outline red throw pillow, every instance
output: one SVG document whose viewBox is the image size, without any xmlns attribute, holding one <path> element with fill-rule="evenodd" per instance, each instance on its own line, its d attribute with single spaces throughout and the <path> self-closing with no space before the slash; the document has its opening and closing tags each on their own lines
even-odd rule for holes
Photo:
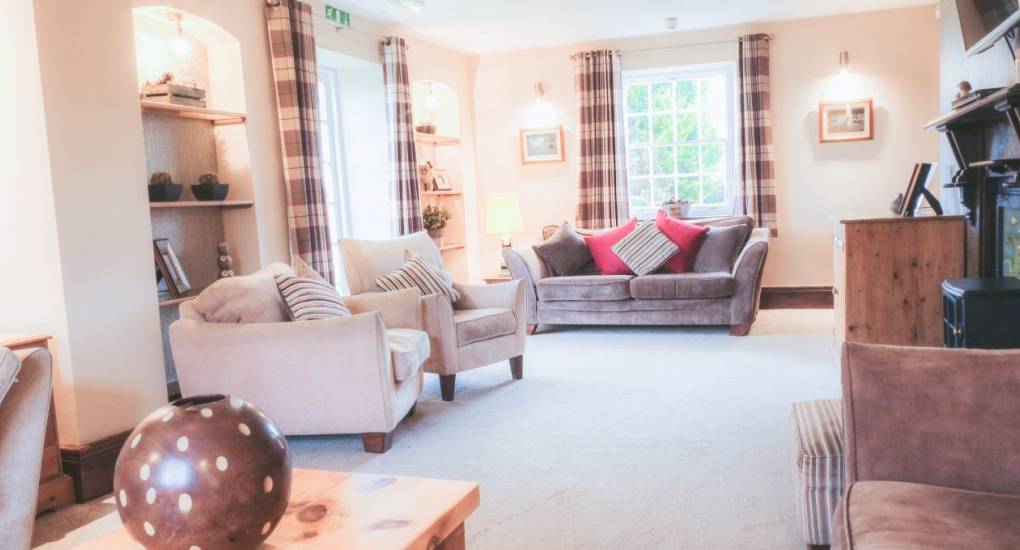
<svg viewBox="0 0 1020 550">
<path fill-rule="evenodd" d="M 697 254 L 702 245 L 710 227 L 696 225 L 671 218 L 659 209 L 656 218 L 656 226 L 673 242 L 681 248 L 662 268 L 674 273 L 685 273 L 690 271 L 694 265 Z"/>
<path fill-rule="evenodd" d="M 602 233 L 584 238 L 597 266 L 603 275 L 622 275 L 633 274 L 630 269 L 616 253 L 612 251 L 612 247 L 637 228 L 637 218 L 632 218 L 625 224 Z"/>
</svg>

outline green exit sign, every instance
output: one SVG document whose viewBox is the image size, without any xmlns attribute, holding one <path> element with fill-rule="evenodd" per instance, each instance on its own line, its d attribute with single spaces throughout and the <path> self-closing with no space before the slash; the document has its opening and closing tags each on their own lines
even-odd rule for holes
<svg viewBox="0 0 1020 550">
<path fill-rule="evenodd" d="M 325 17 L 339 26 L 346 27 L 350 27 L 350 14 L 347 12 L 333 6 L 326 4 L 325 7 Z"/>
</svg>

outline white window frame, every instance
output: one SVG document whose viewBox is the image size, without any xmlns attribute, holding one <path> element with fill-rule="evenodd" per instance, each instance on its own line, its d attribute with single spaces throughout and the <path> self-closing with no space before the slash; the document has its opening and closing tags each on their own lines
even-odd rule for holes
<svg viewBox="0 0 1020 550">
<path fill-rule="evenodd" d="M 723 177 L 725 189 L 724 203 L 717 205 L 696 205 L 692 207 L 689 216 L 695 218 L 733 215 L 738 204 L 739 182 L 739 167 L 737 159 L 738 136 L 737 79 L 737 62 L 714 63 L 628 71 L 623 72 L 625 144 L 628 154 L 630 147 L 630 128 L 626 92 L 627 86 L 633 84 L 651 84 L 669 81 L 686 80 L 723 75 L 727 92 L 725 108 L 729 115 L 729 121 L 726 139 L 685 141 L 675 141 L 661 144 L 648 143 L 649 155 L 649 171 L 653 171 L 654 157 L 652 152 L 655 146 L 713 143 L 724 142 Z M 645 219 L 654 217 L 659 207 L 658 203 L 648 207 L 630 208 L 630 215 Z M 653 139 L 653 129 L 650 113 L 649 118 L 649 139 Z M 631 177 L 629 160 L 626 165 L 628 172 L 628 186 Z M 678 177 L 675 163 L 673 177 Z M 678 111 L 674 107 L 670 112 L 675 115 Z M 653 172 L 649 177 L 653 182 L 655 177 Z M 679 161 L 674 153 L 674 163 Z M 676 126 L 676 121 L 674 117 L 674 133 Z M 649 88 L 649 101 L 652 101 Z"/>
<path fill-rule="evenodd" d="M 329 187 L 334 200 L 329 206 L 333 209 L 333 214 L 336 224 L 331 224 L 331 246 L 333 254 L 333 260 L 338 286 L 343 287 L 343 270 L 339 247 L 339 240 L 351 237 L 349 194 L 348 189 L 341 113 L 339 107 L 340 103 L 339 70 L 321 65 L 318 72 L 319 82 L 323 87 L 325 99 L 318 108 L 326 115 L 326 135 L 319 139 L 328 142 L 331 161 L 326 161 L 320 153 L 320 175 L 323 185 Z M 333 177 L 327 177 L 328 172 L 322 168 L 322 164 L 331 164 Z"/>
</svg>

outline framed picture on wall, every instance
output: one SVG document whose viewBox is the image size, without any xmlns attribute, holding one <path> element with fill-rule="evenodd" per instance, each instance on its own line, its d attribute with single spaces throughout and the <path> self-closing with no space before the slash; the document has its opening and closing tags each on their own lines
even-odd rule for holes
<svg viewBox="0 0 1020 550">
<path fill-rule="evenodd" d="M 819 103 L 819 143 L 831 143 L 870 140 L 874 139 L 874 125 L 873 102 L 871 98 L 857 100 L 824 102 Z"/>
<path fill-rule="evenodd" d="M 560 126 L 552 128 L 530 129 L 522 129 L 520 133 L 522 164 L 550 162 L 561 162 L 565 160 L 563 144 L 563 130 Z"/>
<path fill-rule="evenodd" d="M 169 240 L 163 238 L 154 240 L 154 249 L 159 278 L 157 282 L 158 286 L 161 278 L 173 298 L 179 297 L 191 289 L 191 285 L 177 256 Z"/>
</svg>

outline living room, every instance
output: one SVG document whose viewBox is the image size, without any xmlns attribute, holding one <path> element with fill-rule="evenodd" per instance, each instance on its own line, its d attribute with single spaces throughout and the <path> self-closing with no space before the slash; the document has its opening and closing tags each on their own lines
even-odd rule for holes
<svg viewBox="0 0 1020 550">
<path fill-rule="evenodd" d="M 1012 0 L 849 0 L 716 3 L 531 2 L 440 0 L 103 0 L 12 0 L 0 25 L 0 116 L 3 120 L 0 258 L 0 466 L 0 527 L 12 548 L 804 548 L 1020 548 L 1020 432 L 1012 420 L 1020 410 L 1020 191 L 1020 94 L 1017 83 L 1020 9 Z"/>
</svg>

